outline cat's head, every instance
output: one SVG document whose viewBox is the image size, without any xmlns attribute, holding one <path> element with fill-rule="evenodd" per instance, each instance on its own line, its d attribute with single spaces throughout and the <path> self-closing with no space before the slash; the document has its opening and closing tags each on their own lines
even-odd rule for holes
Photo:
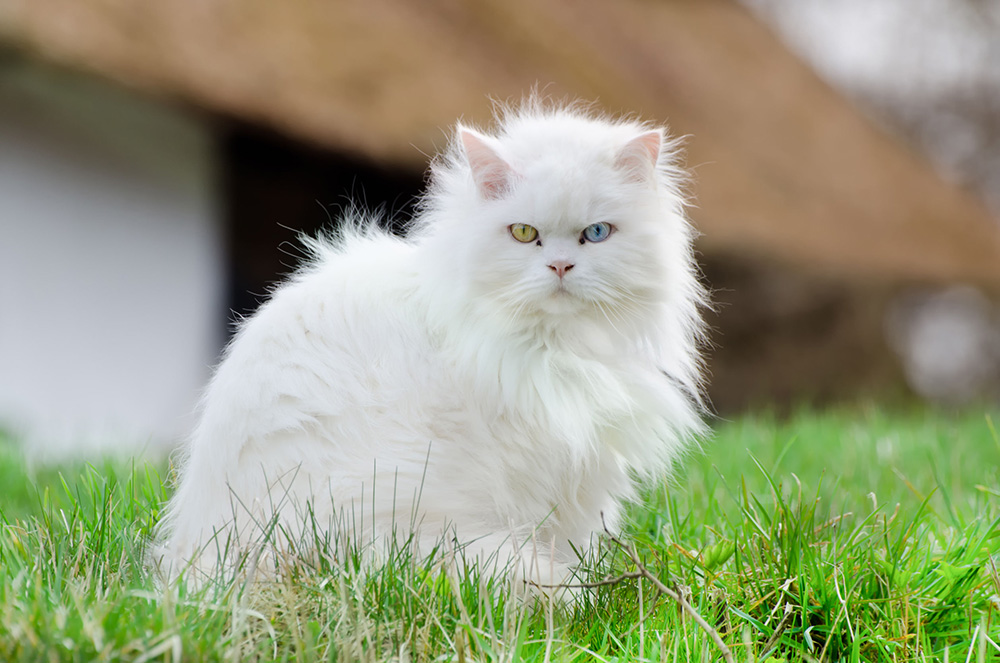
<svg viewBox="0 0 1000 663">
<path fill-rule="evenodd" d="M 434 240 L 446 245 L 456 282 L 467 285 L 466 292 L 496 308 L 500 319 L 531 322 L 540 318 L 560 324 L 580 315 L 627 329 L 644 323 L 671 300 L 690 298 L 692 286 L 690 231 L 683 214 L 673 162 L 674 149 L 661 130 L 633 122 L 597 120 L 571 110 L 510 113 L 495 137 L 459 125 L 449 158 L 436 166 L 428 204 L 432 209 Z"/>
</svg>

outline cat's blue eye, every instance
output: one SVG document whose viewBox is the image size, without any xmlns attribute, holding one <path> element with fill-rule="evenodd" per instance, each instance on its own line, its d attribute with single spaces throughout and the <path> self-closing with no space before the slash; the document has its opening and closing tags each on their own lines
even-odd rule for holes
<svg viewBox="0 0 1000 663">
<path fill-rule="evenodd" d="M 600 222 L 591 225 L 585 228 L 582 234 L 583 239 L 590 242 L 595 243 L 601 242 L 605 240 L 611 235 L 613 228 L 610 223 Z"/>
</svg>

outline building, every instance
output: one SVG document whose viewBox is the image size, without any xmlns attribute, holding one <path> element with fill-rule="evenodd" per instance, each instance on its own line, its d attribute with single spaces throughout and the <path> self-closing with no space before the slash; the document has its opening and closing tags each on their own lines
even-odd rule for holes
<svg viewBox="0 0 1000 663">
<path fill-rule="evenodd" d="M 263 296 L 268 281 L 294 263 L 294 230 L 314 228 L 351 192 L 405 211 L 431 154 L 456 118 L 485 123 L 494 100 L 516 99 L 538 84 L 548 96 L 594 99 L 603 109 L 662 120 L 688 140 L 688 163 L 694 173 L 695 216 L 707 275 L 720 300 L 712 395 L 723 410 L 765 398 L 829 398 L 893 382 L 900 373 L 884 342 L 883 315 L 894 292 L 903 284 L 965 283 L 1000 290 L 1000 232 L 978 201 L 939 178 L 921 158 L 883 133 L 809 70 L 745 9 L 729 0 L 659 2 L 529 1 L 331 3 L 201 0 L 156 3 L 139 0 L 5 0 L 0 6 L 0 394 L 0 418 L 32 439 L 172 441 L 188 426 L 198 391 L 223 341 L 228 309 L 247 310 L 254 305 L 235 292 Z"/>
</svg>

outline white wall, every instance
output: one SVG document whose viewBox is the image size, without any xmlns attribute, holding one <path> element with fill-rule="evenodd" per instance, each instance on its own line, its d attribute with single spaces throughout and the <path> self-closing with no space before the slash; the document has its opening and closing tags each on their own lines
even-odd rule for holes
<svg viewBox="0 0 1000 663">
<path fill-rule="evenodd" d="M 190 427 L 192 410 L 224 337 L 223 258 L 215 150 L 210 126 L 201 118 L 112 86 L 24 64 L 0 64 L 0 427 L 13 431 L 37 452 L 91 450 L 95 447 L 159 447 L 176 442 Z"/>
</svg>

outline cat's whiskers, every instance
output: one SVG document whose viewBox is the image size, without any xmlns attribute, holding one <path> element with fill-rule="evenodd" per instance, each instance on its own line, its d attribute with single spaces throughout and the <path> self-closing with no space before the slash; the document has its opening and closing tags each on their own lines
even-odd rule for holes
<svg viewBox="0 0 1000 663">
<path fill-rule="evenodd" d="M 610 283 L 605 286 L 610 289 L 611 293 L 614 295 L 616 299 L 631 302 L 642 305 L 649 305 L 646 301 L 637 296 L 634 290 L 628 289 L 618 284 Z"/>
<path fill-rule="evenodd" d="M 505 314 L 501 324 L 507 328 L 520 327 L 525 319 L 527 310 L 534 299 L 530 292 L 532 283 L 524 279 L 512 285 L 504 287 L 497 287 L 490 293 L 500 305 Z M 524 295 L 527 290 L 528 296 Z"/>
<path fill-rule="evenodd" d="M 639 314 L 651 312 L 653 310 L 651 304 L 636 296 L 630 291 L 618 285 L 601 283 L 594 288 L 597 292 L 597 296 L 593 298 L 593 302 L 603 304 L 616 313 L 621 321 L 625 322 L 630 317 L 634 317 Z"/>
<path fill-rule="evenodd" d="M 620 336 L 625 336 L 616 326 L 609 313 L 609 309 L 601 301 L 596 301 L 595 303 L 598 309 L 604 316 L 608 323 L 615 332 Z"/>
<path fill-rule="evenodd" d="M 628 303 L 628 311 L 635 316 L 643 315 L 648 316 L 654 314 L 656 309 L 653 303 L 646 298 L 638 296 L 633 292 L 618 288 L 617 291 L 617 301 L 622 301 Z"/>
<path fill-rule="evenodd" d="M 523 319 L 523 315 L 528 303 L 527 301 L 522 298 L 514 309 L 510 311 L 504 325 L 514 327 L 517 323 Z"/>
</svg>

